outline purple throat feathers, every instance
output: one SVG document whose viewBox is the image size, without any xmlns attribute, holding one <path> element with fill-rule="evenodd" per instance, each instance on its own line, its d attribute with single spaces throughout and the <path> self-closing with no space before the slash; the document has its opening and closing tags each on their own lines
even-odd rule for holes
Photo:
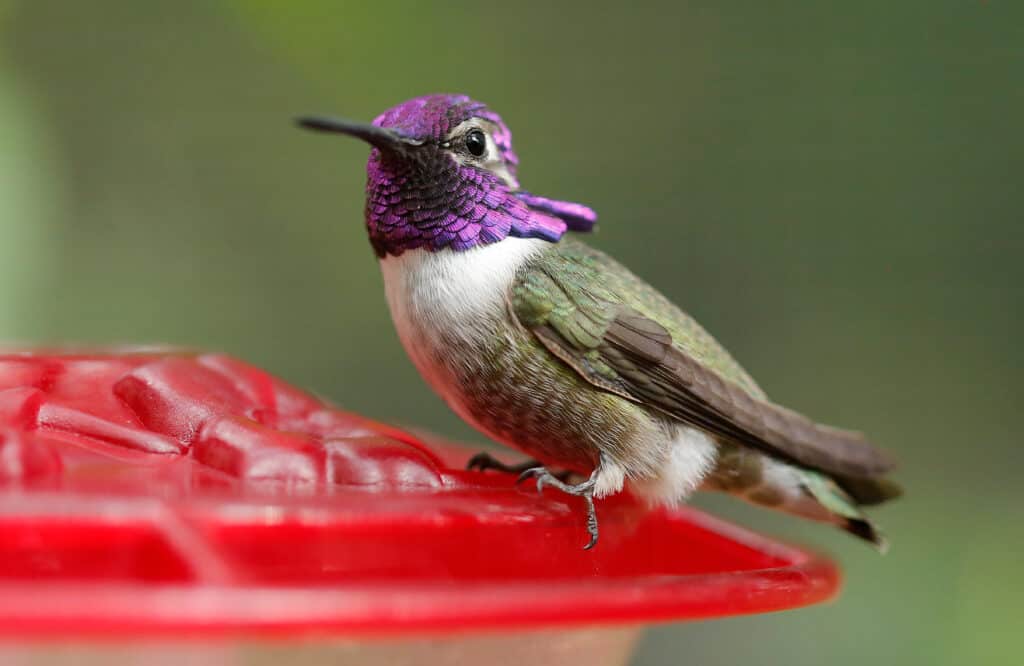
<svg viewBox="0 0 1024 666">
<path fill-rule="evenodd" d="M 371 243 L 378 256 L 397 255 L 414 248 L 463 250 L 500 241 L 510 236 L 541 239 L 555 243 L 568 231 L 591 231 L 596 221 L 595 211 L 581 204 L 547 199 L 521 190 L 486 168 L 458 162 L 444 143 L 452 129 L 471 118 L 479 118 L 498 128 L 490 134 L 506 173 L 515 181 L 518 158 L 512 149 L 510 132 L 500 117 L 482 104 L 460 95 L 433 95 L 413 99 L 389 110 L 375 119 L 372 123 L 417 141 L 417 145 L 400 154 L 389 154 L 378 148 L 372 149 L 368 164 L 366 222 Z"/>
</svg>

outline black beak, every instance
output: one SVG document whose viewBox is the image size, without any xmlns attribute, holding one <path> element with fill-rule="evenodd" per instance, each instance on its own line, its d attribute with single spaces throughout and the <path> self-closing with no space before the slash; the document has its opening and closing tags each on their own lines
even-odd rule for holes
<svg viewBox="0 0 1024 666">
<path fill-rule="evenodd" d="M 297 124 L 301 127 L 311 130 L 343 134 L 361 139 L 382 150 L 392 150 L 423 145 L 424 141 L 405 137 L 390 129 L 375 126 L 371 124 L 354 122 L 342 119 L 326 117 L 304 116 L 296 119 Z"/>
</svg>

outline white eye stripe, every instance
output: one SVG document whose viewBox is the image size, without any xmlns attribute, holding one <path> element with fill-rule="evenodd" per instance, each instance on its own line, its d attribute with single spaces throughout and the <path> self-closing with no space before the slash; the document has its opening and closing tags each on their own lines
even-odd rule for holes
<svg viewBox="0 0 1024 666">
<path fill-rule="evenodd" d="M 477 130 L 481 132 L 485 138 L 486 144 L 486 152 L 478 159 L 486 159 L 488 162 L 493 160 L 496 161 L 500 159 L 500 153 L 495 142 L 488 122 L 474 118 L 462 122 L 452 130 L 441 144 L 441 147 L 449 149 L 458 147 L 459 142 L 464 142 L 466 135 L 473 130 Z"/>
<path fill-rule="evenodd" d="M 440 144 L 442 148 L 450 150 L 455 160 L 462 164 L 467 164 L 490 171 L 499 177 L 511 188 L 518 188 L 518 184 L 509 171 L 496 144 L 493 135 L 494 125 L 488 121 L 477 118 L 471 118 L 461 123 L 451 130 L 444 141 Z M 460 150 L 459 142 L 464 142 L 466 134 L 475 128 L 483 133 L 486 143 L 486 151 L 482 156 L 477 157 L 467 154 L 464 149 Z"/>
</svg>

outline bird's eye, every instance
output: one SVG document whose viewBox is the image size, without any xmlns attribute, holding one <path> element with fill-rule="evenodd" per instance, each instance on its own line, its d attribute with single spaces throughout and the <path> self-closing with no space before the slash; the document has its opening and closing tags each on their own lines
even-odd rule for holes
<svg viewBox="0 0 1024 666">
<path fill-rule="evenodd" d="M 483 132 L 478 129 L 474 129 L 465 134 L 465 145 L 468 152 L 475 157 L 482 157 L 486 151 L 486 138 Z"/>
</svg>

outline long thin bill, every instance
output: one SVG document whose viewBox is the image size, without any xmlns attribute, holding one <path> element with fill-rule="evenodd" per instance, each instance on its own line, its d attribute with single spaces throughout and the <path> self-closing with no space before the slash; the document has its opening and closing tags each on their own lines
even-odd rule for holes
<svg viewBox="0 0 1024 666">
<path fill-rule="evenodd" d="M 318 131 L 342 134 L 361 139 L 381 149 L 392 149 L 404 146 L 415 146 L 422 145 L 422 141 L 406 138 L 387 128 L 378 127 L 372 124 L 355 122 L 338 118 L 319 116 L 304 116 L 296 119 L 297 124 L 302 128 Z"/>
</svg>

